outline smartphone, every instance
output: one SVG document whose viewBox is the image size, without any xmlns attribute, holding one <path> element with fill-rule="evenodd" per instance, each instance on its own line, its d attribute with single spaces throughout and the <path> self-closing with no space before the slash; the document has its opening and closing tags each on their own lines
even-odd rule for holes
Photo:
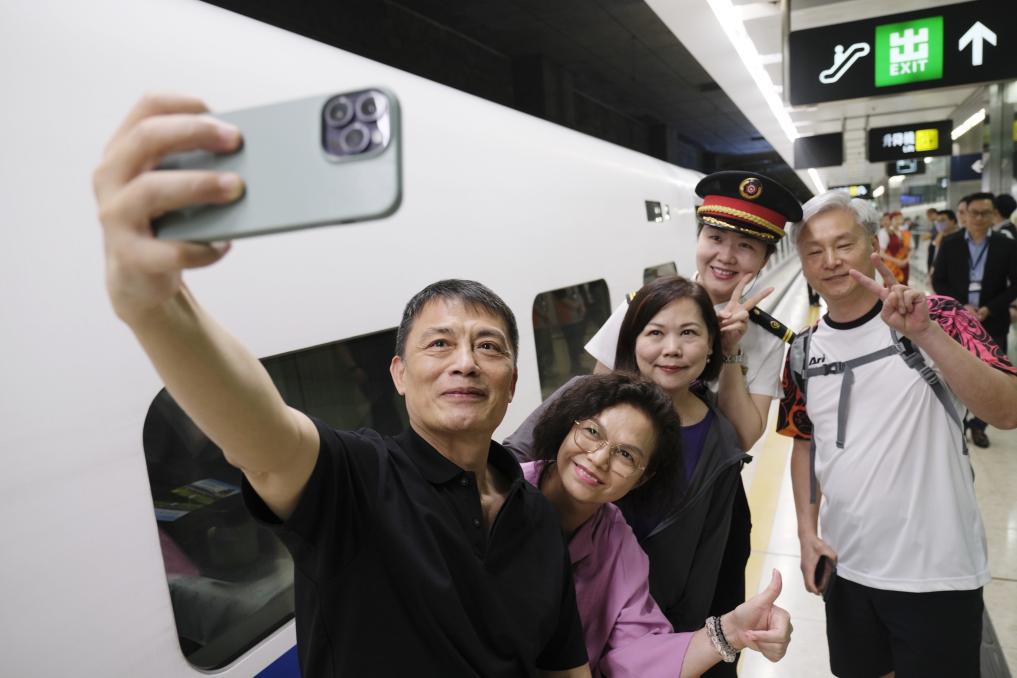
<svg viewBox="0 0 1017 678">
<path fill-rule="evenodd" d="M 814 574 L 814 583 L 816 587 L 823 596 L 825 600 L 831 582 L 836 572 L 836 566 L 830 558 L 824 555 L 819 558 Z"/>
<path fill-rule="evenodd" d="M 167 213 L 152 223 L 157 238 L 204 242 L 221 241 L 332 224 L 349 223 L 385 217 L 397 211 L 401 198 L 400 109 L 395 95 L 382 87 L 373 87 L 360 90 L 323 95 L 216 115 L 240 128 L 243 138 L 242 148 L 233 154 L 217 154 L 199 151 L 167 156 L 158 169 L 201 169 L 236 172 L 245 182 L 245 195 L 233 204 L 197 206 Z"/>
</svg>

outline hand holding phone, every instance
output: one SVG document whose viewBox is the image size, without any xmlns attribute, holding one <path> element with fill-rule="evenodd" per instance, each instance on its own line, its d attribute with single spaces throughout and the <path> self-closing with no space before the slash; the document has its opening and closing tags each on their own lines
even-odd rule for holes
<svg viewBox="0 0 1017 678">
<path fill-rule="evenodd" d="M 828 556 L 822 555 L 818 559 L 814 574 L 814 584 L 825 600 L 831 582 L 836 572 L 836 564 Z"/>
<path fill-rule="evenodd" d="M 244 145 L 234 153 L 218 154 L 202 150 L 166 156 L 158 168 L 164 170 L 208 170 L 239 174 L 246 188 L 243 198 L 232 204 L 204 204 L 171 211 L 152 223 L 158 239 L 214 242 L 330 224 L 355 222 L 387 216 L 397 209 L 401 199 L 400 114 L 396 96 L 380 87 L 320 96 L 222 114 L 215 117 L 240 129 Z"/>
<path fill-rule="evenodd" d="M 109 141 L 92 177 L 105 244 L 106 286 L 115 313 L 128 324 L 149 314 L 180 291 L 182 270 L 210 265 L 222 258 L 228 250 L 228 244 L 207 245 L 184 242 L 155 240 L 151 234 L 151 223 L 154 216 L 183 205 L 232 203 L 241 195 L 243 185 L 235 174 L 202 173 L 190 176 L 154 170 L 168 149 L 202 150 L 208 153 L 229 154 L 242 144 L 239 129 L 208 116 L 203 102 L 191 96 L 172 94 L 150 94 L 141 98 L 129 112 Z"/>
</svg>

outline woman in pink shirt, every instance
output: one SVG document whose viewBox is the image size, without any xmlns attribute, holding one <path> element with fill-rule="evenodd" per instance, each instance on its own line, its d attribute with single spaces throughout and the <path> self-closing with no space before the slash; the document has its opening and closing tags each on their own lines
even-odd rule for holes
<svg viewBox="0 0 1017 678">
<path fill-rule="evenodd" d="M 569 543 L 577 600 L 593 676 L 696 677 L 723 659 L 733 660 L 734 653 L 746 647 L 760 651 L 773 662 L 785 655 L 791 629 L 789 613 L 773 604 L 782 586 L 776 570 L 768 589 L 695 632 L 676 633 L 649 593 L 649 564 L 632 531 L 613 503 L 638 486 L 641 494 L 672 493 L 682 477 L 680 427 L 670 398 L 652 383 L 632 374 L 616 373 L 581 378 L 543 411 L 534 431 L 534 449 L 543 460 L 522 464 L 526 479 L 539 488 L 557 510 Z"/>
</svg>

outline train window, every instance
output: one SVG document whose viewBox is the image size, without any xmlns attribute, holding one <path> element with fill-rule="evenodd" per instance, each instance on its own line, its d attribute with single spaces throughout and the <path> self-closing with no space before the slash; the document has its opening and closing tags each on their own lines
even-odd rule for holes
<svg viewBox="0 0 1017 678">
<path fill-rule="evenodd" d="M 537 294 L 534 302 L 532 316 L 542 397 L 546 398 L 556 389 L 573 376 L 592 373 L 596 361 L 584 349 L 585 344 L 608 318 L 611 312 L 607 284 L 603 279 Z"/>
<path fill-rule="evenodd" d="M 673 262 L 667 262 L 656 266 L 649 267 L 644 270 L 643 281 L 644 285 L 661 277 L 677 275 L 677 265 Z"/>
<path fill-rule="evenodd" d="M 241 472 L 226 462 L 218 447 L 202 434 L 164 389 L 151 403 L 144 426 L 143 443 L 169 590 L 181 649 L 192 665 L 207 671 L 227 665 L 293 617 L 293 565 L 287 550 L 271 532 L 253 522 L 243 505 L 240 492 Z M 388 369 L 395 345 L 395 329 L 268 358 L 262 361 L 287 403 L 338 428 L 353 429 L 368 426 L 387 434 L 399 433 L 408 422 L 402 400 L 397 396 Z"/>
</svg>

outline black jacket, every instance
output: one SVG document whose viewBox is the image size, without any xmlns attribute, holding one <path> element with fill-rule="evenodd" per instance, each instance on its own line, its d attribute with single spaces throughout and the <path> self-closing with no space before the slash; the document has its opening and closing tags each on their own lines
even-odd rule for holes
<svg viewBox="0 0 1017 678">
<path fill-rule="evenodd" d="M 713 395 L 706 391 L 703 397 L 713 414 L 713 424 L 708 432 L 701 457 L 685 495 L 647 531 L 636 529 L 636 535 L 650 562 L 650 593 L 677 631 L 693 631 L 701 628 L 710 611 L 725 550 L 727 546 L 736 492 L 741 482 L 740 474 L 743 464 L 752 458 L 740 449 L 737 436 L 732 426 L 716 407 Z M 576 377 L 557 390 L 520 425 L 503 444 L 522 461 L 532 460 L 533 451 L 533 429 L 548 403 L 556 399 L 580 377 Z M 629 523 L 634 526 L 644 522 L 645 516 L 633 516 L 624 499 L 617 504 Z"/>
<path fill-rule="evenodd" d="M 988 236 L 988 246 L 981 290 L 980 305 L 988 308 L 991 314 L 982 322 L 990 336 L 996 337 L 1007 334 L 1010 322 L 1008 307 L 1017 297 L 1017 242 L 1000 233 L 990 232 Z M 964 304 L 968 304 L 968 287 L 970 280 L 970 257 L 964 229 L 944 238 L 937 253 L 932 283 L 936 292 L 953 298 Z"/>
</svg>

